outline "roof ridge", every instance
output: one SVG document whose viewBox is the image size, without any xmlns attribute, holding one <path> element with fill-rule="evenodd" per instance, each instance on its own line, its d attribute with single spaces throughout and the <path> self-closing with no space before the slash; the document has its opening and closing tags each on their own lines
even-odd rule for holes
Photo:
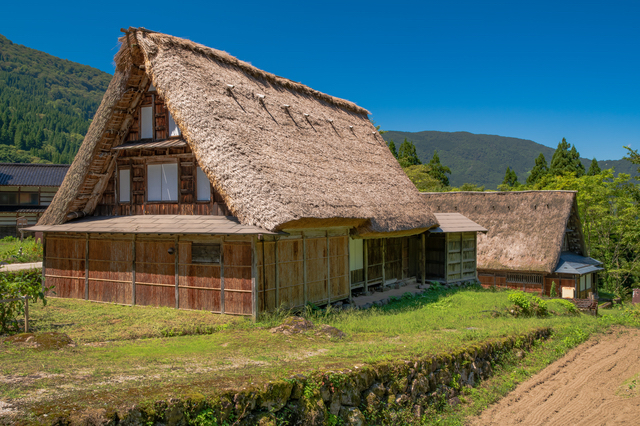
<svg viewBox="0 0 640 426">
<path fill-rule="evenodd" d="M 352 111 L 361 114 L 369 115 L 370 112 L 351 101 L 324 93 L 314 89 L 302 83 L 291 80 L 263 70 L 247 62 L 241 60 L 224 51 L 206 46 L 202 44 L 186 39 L 159 32 L 148 30 L 142 27 L 139 28 L 131 27 L 126 31 L 127 35 L 131 32 L 141 32 L 143 38 L 147 38 L 147 35 L 157 43 L 171 44 L 199 53 L 226 64 L 240 69 L 252 76 L 258 78 L 262 78 L 286 88 L 312 96 L 318 99 Z"/>
</svg>

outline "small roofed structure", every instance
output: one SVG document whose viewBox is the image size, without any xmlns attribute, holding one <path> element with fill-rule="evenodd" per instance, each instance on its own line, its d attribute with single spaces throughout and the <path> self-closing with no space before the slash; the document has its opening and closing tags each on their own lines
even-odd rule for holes
<svg viewBox="0 0 640 426">
<path fill-rule="evenodd" d="M 35 225 L 39 218 L 43 215 L 63 181 L 70 166 L 59 164 L 4 163 L 0 163 L 0 239 L 6 236 L 21 237 L 19 230 L 31 225 Z"/>
<path fill-rule="evenodd" d="M 403 171 L 368 118 L 368 112 L 354 103 L 321 93 L 299 83 L 262 71 L 221 51 L 175 37 L 138 28 L 129 28 L 120 40 L 122 44 L 116 56 L 116 72 L 68 174 L 50 208 L 34 229 L 45 232 L 45 276 L 48 285 L 55 285 L 58 296 L 132 304 L 148 304 L 252 316 L 284 306 L 294 308 L 310 303 L 322 305 L 350 298 L 352 276 L 359 274 L 358 263 L 349 261 L 351 253 L 363 260 L 365 247 L 370 246 L 369 257 L 382 260 L 370 272 L 381 280 L 412 278 L 417 274 L 408 240 L 438 225 L 427 203 Z"/>
<path fill-rule="evenodd" d="M 585 244 L 577 209 L 576 191 L 516 191 L 512 192 L 471 192 L 423 193 L 437 217 L 442 212 L 460 213 L 486 228 L 487 232 L 478 238 L 478 277 L 484 286 L 497 286 L 521 289 L 526 291 L 543 293 L 549 295 L 552 283 L 556 283 L 558 294 L 578 298 L 586 298 L 590 293 L 597 293 L 597 271 L 602 270 L 600 262 L 587 257 Z"/>
</svg>

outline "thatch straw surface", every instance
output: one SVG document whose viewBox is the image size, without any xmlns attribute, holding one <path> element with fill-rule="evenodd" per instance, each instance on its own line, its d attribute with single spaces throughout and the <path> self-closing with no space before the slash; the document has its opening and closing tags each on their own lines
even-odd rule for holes
<svg viewBox="0 0 640 426">
<path fill-rule="evenodd" d="M 122 40 L 122 46 L 116 57 L 116 81 L 132 69 L 143 67 L 181 129 L 198 162 L 235 216 L 244 224 L 257 226 L 273 231 L 295 227 L 302 221 L 306 227 L 321 226 L 326 223 L 339 224 L 338 219 L 346 219 L 345 224 L 359 223 L 359 233 L 413 233 L 434 227 L 437 223 L 427 203 L 407 177 L 368 118 L 367 111 L 350 102 L 318 92 L 303 85 L 262 71 L 227 54 L 186 40 L 162 34 L 133 29 Z M 82 147 L 87 152 L 100 131 L 95 120 Z M 62 201 L 54 200 L 59 206 L 47 221 L 61 221 Z M 81 165 L 72 168 L 78 170 L 87 168 L 87 162 L 82 155 Z M 117 90 L 112 83 L 103 103 Z M 74 195 L 69 191 L 62 199 Z"/>
<path fill-rule="evenodd" d="M 434 212 L 455 212 L 460 213 L 489 230 L 485 235 L 478 234 L 478 269 L 493 270 L 511 270 L 552 273 L 558 263 L 561 252 L 564 234 L 573 209 L 577 209 L 575 191 L 522 191 L 518 192 L 467 192 L 427 193 L 423 194 Z"/>
</svg>

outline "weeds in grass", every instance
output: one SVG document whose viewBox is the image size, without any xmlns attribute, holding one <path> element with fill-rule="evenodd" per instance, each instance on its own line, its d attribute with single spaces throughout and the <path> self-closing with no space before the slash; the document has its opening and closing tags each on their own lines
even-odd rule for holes
<svg viewBox="0 0 640 426">
<path fill-rule="evenodd" d="M 38 242 L 32 237 L 28 237 L 21 241 L 20 239 L 9 236 L 0 240 L 0 262 L 9 263 L 24 263 L 42 261 L 42 244 Z"/>
</svg>

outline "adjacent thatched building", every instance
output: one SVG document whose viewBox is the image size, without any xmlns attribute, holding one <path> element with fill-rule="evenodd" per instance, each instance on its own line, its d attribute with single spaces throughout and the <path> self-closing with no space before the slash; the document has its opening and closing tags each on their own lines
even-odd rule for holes
<svg viewBox="0 0 640 426">
<path fill-rule="evenodd" d="M 578 214 L 575 191 L 522 191 L 518 192 L 471 192 L 427 193 L 423 195 L 434 213 L 447 212 L 460 213 L 486 228 L 489 232 L 479 236 L 477 262 L 478 276 L 483 286 L 504 286 L 549 294 L 552 282 L 556 283 L 559 295 L 570 296 L 573 290 L 576 298 L 586 298 L 590 292 L 597 292 L 597 271 L 602 270 L 601 263 L 587 256 L 584 239 Z"/>
<path fill-rule="evenodd" d="M 222 52 L 183 39 L 131 27 L 121 39 L 122 46 L 115 59 L 117 69 L 84 141 L 57 196 L 35 229 L 45 232 L 45 274 L 48 285 L 54 285 L 58 296 L 125 303 L 164 305 L 237 314 L 251 314 L 285 305 L 293 308 L 309 302 L 322 304 L 350 297 L 351 273 L 358 274 L 358 263 L 350 262 L 350 252 L 362 256 L 365 245 L 371 246 L 368 255 L 382 260 L 374 272 L 381 280 L 405 278 L 417 268 L 410 266 L 409 238 L 438 225 L 427 203 L 408 179 L 369 120 L 367 111 L 352 103 L 316 91 L 304 85 L 265 72 Z M 357 239 L 368 239 L 370 244 L 359 243 Z"/>
</svg>

